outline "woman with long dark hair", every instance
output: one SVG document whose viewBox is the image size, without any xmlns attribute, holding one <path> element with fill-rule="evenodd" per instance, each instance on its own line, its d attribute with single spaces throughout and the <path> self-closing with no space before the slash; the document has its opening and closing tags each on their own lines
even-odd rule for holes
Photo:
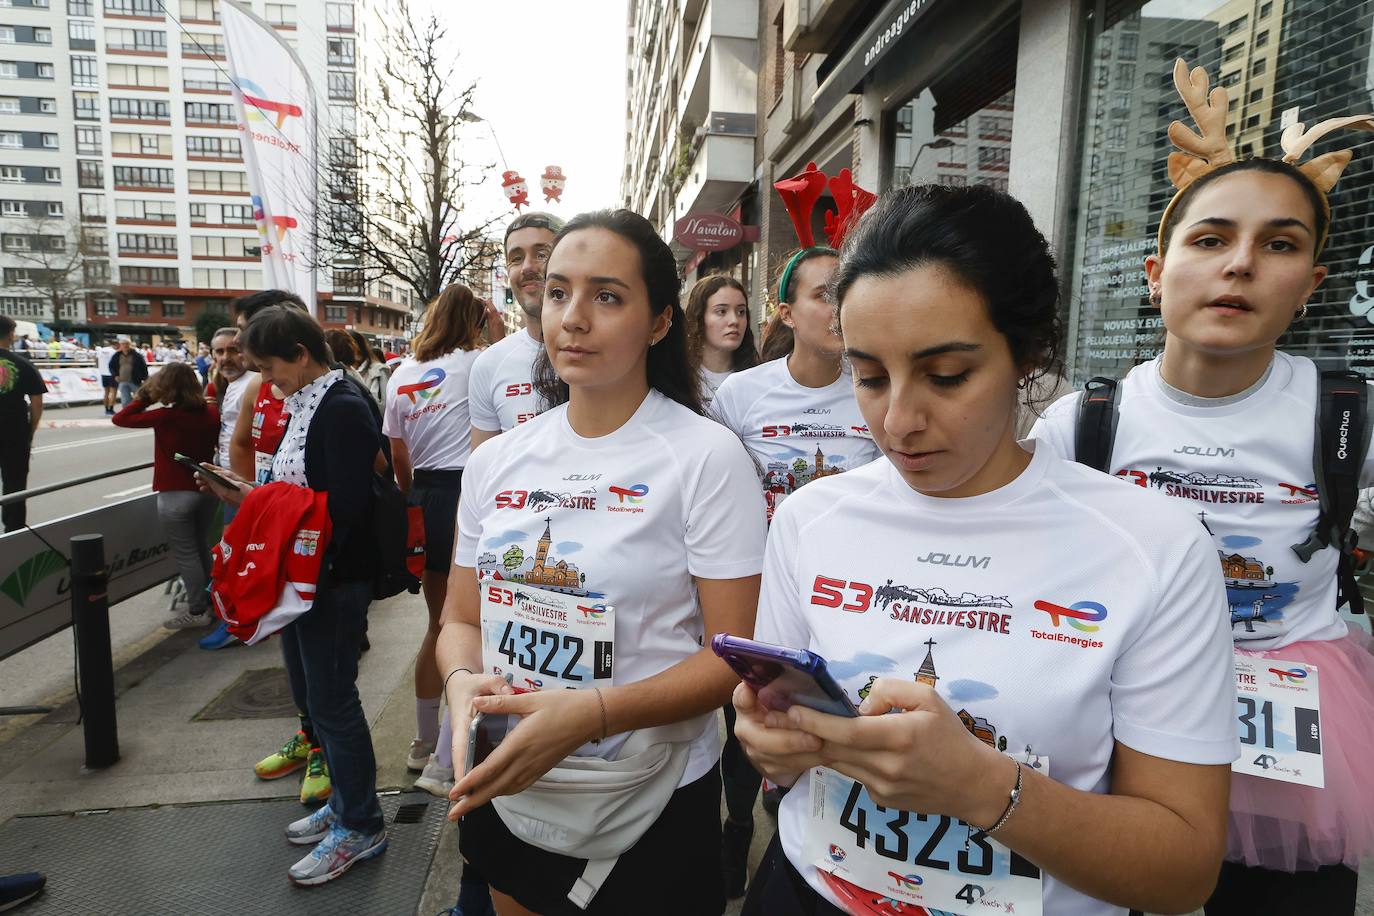
<svg viewBox="0 0 1374 916">
<path fill-rule="evenodd" d="M 718 274 L 699 279 L 689 293 L 685 310 L 687 326 L 689 359 L 699 369 L 703 406 L 709 407 L 719 387 L 731 373 L 758 365 L 758 356 L 752 330 L 747 293 L 742 283 L 728 275 Z"/>
<path fill-rule="evenodd" d="M 891 192 L 865 215 L 845 243 L 833 288 L 858 405 L 885 459 L 805 487 L 781 507 L 770 528 L 757 630 L 759 640 L 818 653 L 860 714 L 852 719 L 801 707 L 770 713 L 746 684 L 735 690 L 736 734 L 761 772 L 791 789 L 778 812 L 780 857 L 763 888 L 763 913 L 782 915 L 898 912 L 904 905 L 964 913 L 987 906 L 1077 916 L 1124 916 L 1127 908 L 1178 913 L 1198 907 L 1213 885 L 1224 845 L 1226 785 L 1236 753 L 1234 679 L 1226 622 L 1204 610 L 1222 598 L 1214 550 L 1202 527 L 1172 499 L 1132 487 L 1014 438 L 1019 396 L 1026 380 L 1052 364 L 1061 339 L 1058 281 L 1049 247 L 1021 203 L 991 188 L 922 186 Z"/>
<path fill-rule="evenodd" d="M 471 715 L 521 717 L 502 742 L 454 785 L 452 818 L 462 818 L 462 854 L 486 874 L 501 915 L 638 912 L 651 900 L 655 912 L 707 915 L 722 912 L 717 721 L 714 715 L 736 680 L 705 644 L 717 632 L 750 633 L 764 533 L 763 509 L 751 461 L 735 435 L 700 414 L 697 380 L 688 359 L 677 265 L 650 222 L 626 210 L 582 214 L 561 228 L 549 257 L 541 323 L 545 349 L 535 365 L 536 386 L 552 408 L 477 448 L 466 468 L 456 556 L 437 650 L 454 726 L 455 760 L 465 752 Z M 635 781 L 619 791 L 559 792 L 577 774 L 594 775 L 603 787 Z M 663 863 L 692 878 L 664 891 Z M 524 827 L 534 819 L 550 826 L 533 834 Z M 596 813 L 618 812 L 609 828 Z"/>
<path fill-rule="evenodd" d="M 382 431 L 390 438 L 396 479 L 403 493 L 423 511 L 426 559 L 421 582 L 430 619 L 417 657 L 415 670 L 416 734 L 408 752 L 407 767 L 424 772 L 414 785 L 443 798 L 454 781 L 450 737 L 439 727 L 442 684 L 434 653 L 449 572 L 453 566 L 453 542 L 463 471 L 471 451 L 468 378 L 479 350 L 486 314 L 483 305 L 464 284 L 451 284 L 426 307 L 423 328 L 412 343 L 412 353 L 397 368 L 388 385 Z"/>
<path fill-rule="evenodd" d="M 208 587 L 211 567 L 210 531 L 218 501 L 211 495 L 199 491 L 193 474 L 172 458 L 178 452 L 198 461 L 214 461 L 219 433 L 219 413 L 215 406 L 207 402 L 200 379 L 190 364 L 169 363 L 141 384 L 130 403 L 115 414 L 111 422 L 125 428 L 152 428 L 154 432 L 154 464 L 153 489 L 157 496 L 158 515 L 170 543 L 187 598 L 187 611 L 171 618 L 165 625 L 170 628 L 195 627 L 210 624 Z"/>
</svg>

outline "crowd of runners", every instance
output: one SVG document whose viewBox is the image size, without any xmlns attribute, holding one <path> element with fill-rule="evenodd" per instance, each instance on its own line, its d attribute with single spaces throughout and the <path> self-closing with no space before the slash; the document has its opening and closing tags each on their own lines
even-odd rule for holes
<svg viewBox="0 0 1374 916">
<path fill-rule="evenodd" d="M 1374 661 L 1368 636 L 1337 611 L 1358 608 L 1347 531 L 1357 489 L 1374 483 L 1365 383 L 1277 349 L 1323 279 L 1330 191 L 1350 155 L 1303 156 L 1333 122 L 1285 143 L 1285 158 L 1235 160 L 1225 137 L 1179 129 L 1169 172 L 1177 190 L 1144 271 L 1167 333 L 1162 355 L 1125 376 L 1043 403 L 1061 373 L 1061 285 L 1049 246 L 1019 201 L 984 186 L 890 190 L 849 226 L 837 248 L 804 246 L 772 266 L 772 323 L 756 346 L 747 289 L 730 276 L 704 277 L 684 295 L 675 257 L 647 220 L 627 210 L 517 216 L 504 233 L 505 262 L 525 328 L 502 338 L 489 332 L 489 307 L 461 285 L 445 289 L 384 389 L 348 364 L 293 295 L 265 290 L 235 303 L 237 322 L 212 340 L 219 423 L 202 434 L 194 483 L 237 512 L 213 558 L 192 558 L 223 622 L 208 644 L 279 637 L 301 727 L 256 767 L 264 780 L 302 772 L 302 802 L 326 802 L 285 830 L 307 853 L 289 872 L 296 884 L 322 884 L 387 848 L 371 738 L 355 684 L 369 603 L 412 585 L 428 608 L 415 671 L 415 737 L 406 753 L 418 787 L 450 800 L 464 864 L 457 914 L 722 913 L 729 897 L 758 914 L 1047 913 L 1353 914 L 1359 863 L 1374 839 L 1374 800 L 1357 775 L 1374 747 Z M 769 702 L 711 649 L 718 633 L 815 653 L 857 716 Z M 760 781 L 778 806 L 762 861 L 749 860 Z M 1175 81 L 1200 126 L 1216 102 L 1180 62 Z M 191 495 L 167 500 L 168 517 L 200 511 Z"/>
</svg>

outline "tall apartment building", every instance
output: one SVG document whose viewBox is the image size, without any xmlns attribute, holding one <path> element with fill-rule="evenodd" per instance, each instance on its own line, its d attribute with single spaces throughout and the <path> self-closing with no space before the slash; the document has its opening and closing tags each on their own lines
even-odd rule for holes
<svg viewBox="0 0 1374 916">
<path fill-rule="evenodd" d="M 0 0 L 0 311 L 26 319 L 149 335 L 190 328 L 205 308 L 225 309 L 233 296 L 262 287 L 260 252 L 228 76 L 217 0 Z M 358 186 L 357 128 L 358 82 L 368 74 L 367 24 L 386 4 L 299 0 L 291 4 L 252 0 L 251 7 L 295 48 L 315 82 L 318 95 L 321 206 L 349 204 Z M 409 298 L 386 283 L 364 288 L 345 264 L 318 271 L 322 317 L 329 325 L 351 325 L 386 337 L 404 334 Z M 75 265 L 68 285 L 85 289 L 54 314 L 42 272 Z"/>
<path fill-rule="evenodd" d="M 629 0 L 627 34 L 626 153 L 620 191 L 627 207 L 647 217 L 670 242 L 675 221 L 692 213 L 727 213 L 740 219 L 744 196 L 754 180 L 754 148 L 758 59 L 759 5 L 755 0 Z M 675 245 L 675 250 L 690 272 L 701 259 L 688 260 L 691 253 Z"/>
</svg>

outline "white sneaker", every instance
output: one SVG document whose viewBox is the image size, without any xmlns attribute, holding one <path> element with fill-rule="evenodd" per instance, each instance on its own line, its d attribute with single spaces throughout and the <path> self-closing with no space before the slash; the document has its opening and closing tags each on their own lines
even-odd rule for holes
<svg viewBox="0 0 1374 916">
<path fill-rule="evenodd" d="M 189 610 L 170 619 L 163 624 L 164 628 L 172 629 L 195 628 L 209 625 L 214 619 L 208 610 L 197 615 Z"/>
<path fill-rule="evenodd" d="M 420 772 L 426 765 L 435 750 L 435 743 L 423 741 L 417 738 L 411 741 L 406 764 L 409 771 Z"/>
<path fill-rule="evenodd" d="M 455 783 L 453 769 L 439 766 L 433 756 L 425 766 L 421 775 L 414 783 L 414 788 L 428 793 L 439 798 L 447 798 Z"/>
</svg>

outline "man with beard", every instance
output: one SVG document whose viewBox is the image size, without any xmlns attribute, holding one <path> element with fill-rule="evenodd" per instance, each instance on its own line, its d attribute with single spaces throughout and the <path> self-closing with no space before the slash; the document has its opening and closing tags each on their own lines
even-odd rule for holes
<svg viewBox="0 0 1374 916">
<path fill-rule="evenodd" d="M 530 212 L 519 216 L 508 225 L 504 243 L 507 273 L 516 299 L 525 315 L 525 331 L 507 336 L 487 349 L 473 363 L 469 383 L 469 407 L 472 425 L 472 446 L 474 450 L 483 442 L 537 415 L 543 407 L 532 385 L 532 365 L 543 344 L 540 320 L 544 287 L 544 272 L 555 234 L 563 225 L 558 217 L 542 212 Z"/>
</svg>

